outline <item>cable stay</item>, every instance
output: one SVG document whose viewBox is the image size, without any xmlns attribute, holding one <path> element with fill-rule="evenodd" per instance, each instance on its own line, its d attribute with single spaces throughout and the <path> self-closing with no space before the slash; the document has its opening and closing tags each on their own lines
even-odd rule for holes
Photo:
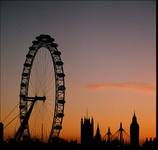
<svg viewBox="0 0 158 150">
<path fill-rule="evenodd" d="M 120 124 L 120 128 L 116 131 L 114 135 L 115 139 L 117 139 L 117 141 L 119 136 L 119 139 L 120 144 L 123 144 L 124 142 L 124 134 L 126 134 L 128 138 L 129 138 L 129 137 L 128 133 L 124 130 L 122 126 L 122 121 Z"/>
<path fill-rule="evenodd" d="M 105 141 L 110 143 L 112 139 L 113 136 L 110 130 L 110 128 L 108 128 L 108 132 L 105 134 L 103 138 Z"/>
<path fill-rule="evenodd" d="M 117 142 L 119 144 L 123 144 L 125 140 L 124 141 L 125 137 L 125 134 L 127 136 L 126 140 L 128 141 L 130 136 L 129 135 L 123 128 L 122 125 L 122 123 L 120 123 L 120 127 L 113 135 L 111 132 L 109 127 L 108 130 L 106 134 L 105 134 L 103 138 L 105 142 L 109 143 L 113 141 Z"/>
<path fill-rule="evenodd" d="M 14 111 L 17 107 L 19 104 L 16 104 L 14 108 L 13 106 L 13 108 L 8 114 L 7 116 L 6 114 L 6 116 L 3 120 L 2 122 L 5 122 Z"/>
<path fill-rule="evenodd" d="M 20 116 L 20 114 L 17 115 L 8 123 L 4 126 L 4 128 L 8 127 L 16 118 Z"/>
</svg>

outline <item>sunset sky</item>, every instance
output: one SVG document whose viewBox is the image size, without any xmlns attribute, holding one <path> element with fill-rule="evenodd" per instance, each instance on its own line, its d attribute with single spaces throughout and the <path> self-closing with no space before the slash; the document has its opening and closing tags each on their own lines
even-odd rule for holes
<svg viewBox="0 0 158 150">
<path fill-rule="evenodd" d="M 129 134 L 129 128 L 134 111 L 136 113 L 137 119 L 140 126 L 140 139 L 144 141 L 146 137 L 150 137 L 154 138 L 156 135 L 156 54 L 156 1 L 98 1 L 80 1 L 74 2 L 58 1 L 37 1 L 39 2 L 30 1 L 26 2 L 22 1 L 7 2 L 1 1 L 0 6 L 1 10 L 0 15 L 1 29 L 0 33 L 1 37 L 1 91 L 1 121 L 5 118 L 6 114 L 11 111 L 14 106 L 19 103 L 19 95 L 21 75 L 25 59 L 28 49 L 35 37 L 41 34 L 48 34 L 53 37 L 59 46 L 58 48 L 62 53 L 61 57 L 64 62 L 64 66 L 66 87 L 66 92 L 65 115 L 63 121 L 63 128 L 61 131 L 60 136 L 64 138 L 75 139 L 80 139 L 80 118 L 86 115 L 87 110 L 89 117 L 94 116 L 95 130 L 98 122 L 103 137 L 107 131 L 108 126 L 114 134 L 119 127 L 121 121 L 125 130 Z"/>
</svg>

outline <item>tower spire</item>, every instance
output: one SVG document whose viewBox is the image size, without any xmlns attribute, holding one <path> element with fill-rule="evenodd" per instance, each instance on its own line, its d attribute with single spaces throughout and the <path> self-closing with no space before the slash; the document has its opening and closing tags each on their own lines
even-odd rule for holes
<svg viewBox="0 0 158 150">
<path fill-rule="evenodd" d="M 99 127 L 99 123 L 97 123 L 97 127 L 96 134 L 94 138 L 94 140 L 96 144 L 100 144 L 101 142 L 101 136 Z"/>
<path fill-rule="evenodd" d="M 88 107 L 86 110 L 86 118 L 88 118 Z"/>
<path fill-rule="evenodd" d="M 132 119 L 132 122 L 130 126 L 130 142 L 131 146 L 136 147 L 140 146 L 139 145 L 139 125 L 137 121 L 137 119 L 135 113 L 135 111 Z"/>
</svg>

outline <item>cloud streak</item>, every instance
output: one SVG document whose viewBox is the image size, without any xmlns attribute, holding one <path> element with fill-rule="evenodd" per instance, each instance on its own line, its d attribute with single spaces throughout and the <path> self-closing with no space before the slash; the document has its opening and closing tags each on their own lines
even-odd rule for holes
<svg viewBox="0 0 158 150">
<path fill-rule="evenodd" d="M 101 90 L 105 89 L 104 90 L 112 88 L 116 88 L 124 90 L 125 89 L 140 91 L 145 92 L 153 92 L 155 91 L 155 87 L 154 85 L 150 83 L 136 82 L 122 82 L 120 83 L 104 83 L 90 84 L 86 86 L 87 89 L 92 90 Z"/>
</svg>

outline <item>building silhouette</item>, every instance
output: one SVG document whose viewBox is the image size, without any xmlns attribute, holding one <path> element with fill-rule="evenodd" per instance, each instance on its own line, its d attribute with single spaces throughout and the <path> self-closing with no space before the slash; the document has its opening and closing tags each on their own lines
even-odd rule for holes
<svg viewBox="0 0 158 150">
<path fill-rule="evenodd" d="M 136 147 L 140 146 L 139 145 L 139 124 L 137 123 L 137 119 L 135 113 L 134 114 L 132 120 L 132 122 L 130 126 L 130 142 L 131 146 Z"/>
<path fill-rule="evenodd" d="M 87 115 L 87 117 L 81 118 L 81 144 L 92 144 L 93 143 L 94 129 L 93 130 L 94 126 L 93 123 L 94 125 L 93 118 L 90 119 Z"/>
<path fill-rule="evenodd" d="M 101 136 L 99 127 L 99 123 L 97 126 L 96 135 L 94 137 L 94 143 L 97 144 L 101 144 Z"/>
<path fill-rule="evenodd" d="M 0 122 L 0 144 L 1 144 L 4 142 L 4 138 L 3 140 L 4 136 L 4 126 L 2 122 Z"/>
</svg>

